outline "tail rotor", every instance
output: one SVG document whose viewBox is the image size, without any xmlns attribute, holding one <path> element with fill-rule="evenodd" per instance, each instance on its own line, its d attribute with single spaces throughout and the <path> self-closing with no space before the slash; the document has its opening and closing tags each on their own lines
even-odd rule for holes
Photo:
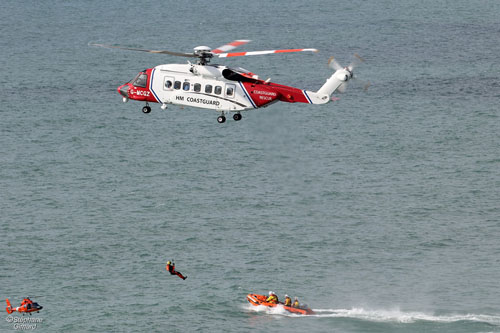
<svg viewBox="0 0 500 333">
<path fill-rule="evenodd" d="M 354 75 L 354 69 L 366 61 L 359 54 L 355 53 L 353 55 L 353 59 L 349 65 L 343 68 L 332 56 L 328 62 L 328 66 L 332 69 L 336 71 L 341 70 L 345 70 L 346 72 L 344 78 L 344 82 L 337 89 L 340 93 L 344 93 L 346 89 L 348 81 L 352 79 L 356 79 L 360 83 L 363 85 L 363 89 L 366 91 L 371 84 L 368 82 L 363 81 L 358 79 L 358 77 Z"/>
</svg>

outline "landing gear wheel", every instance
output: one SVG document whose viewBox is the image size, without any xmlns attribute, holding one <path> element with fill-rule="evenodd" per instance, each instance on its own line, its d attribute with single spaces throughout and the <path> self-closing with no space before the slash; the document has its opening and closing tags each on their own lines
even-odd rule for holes
<svg viewBox="0 0 500 333">
<path fill-rule="evenodd" d="M 143 107 L 142 110 L 143 113 L 147 114 L 151 112 L 151 107 L 147 105 Z"/>
<path fill-rule="evenodd" d="M 226 120 L 225 116 L 222 115 L 218 117 L 217 120 L 219 123 L 224 123 Z"/>
<path fill-rule="evenodd" d="M 242 119 L 242 115 L 239 113 L 237 113 L 233 115 L 233 119 L 236 121 L 238 121 Z"/>
</svg>

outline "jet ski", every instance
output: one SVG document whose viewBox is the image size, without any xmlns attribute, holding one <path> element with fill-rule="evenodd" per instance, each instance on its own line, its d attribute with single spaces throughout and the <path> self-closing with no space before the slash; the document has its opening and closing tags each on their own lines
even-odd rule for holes
<svg viewBox="0 0 500 333">
<path fill-rule="evenodd" d="M 247 299 L 252 305 L 257 306 L 261 305 L 269 307 L 275 307 L 279 305 L 280 305 L 286 310 L 289 312 L 297 314 L 308 315 L 314 314 L 314 311 L 306 306 L 302 306 L 302 305 L 298 308 L 293 307 L 289 306 L 286 306 L 281 302 L 277 304 L 273 303 L 266 302 L 267 297 L 265 295 L 253 294 L 252 293 L 247 295 Z"/>
</svg>

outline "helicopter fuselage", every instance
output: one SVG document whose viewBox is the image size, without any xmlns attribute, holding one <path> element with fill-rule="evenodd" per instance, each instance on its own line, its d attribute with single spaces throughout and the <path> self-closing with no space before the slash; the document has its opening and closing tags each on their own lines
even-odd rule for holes
<svg viewBox="0 0 500 333">
<path fill-rule="evenodd" d="M 234 69 L 219 65 L 171 64 L 157 66 L 146 70 L 138 74 L 134 80 L 118 88 L 118 92 L 124 97 L 124 102 L 129 99 L 148 102 L 155 102 L 163 105 L 172 104 L 216 110 L 222 112 L 238 112 L 267 106 L 275 102 L 280 101 L 293 103 L 297 102 L 315 104 L 315 93 L 262 80 L 252 73 L 240 68 Z M 324 102 L 319 99 L 318 104 Z"/>
</svg>

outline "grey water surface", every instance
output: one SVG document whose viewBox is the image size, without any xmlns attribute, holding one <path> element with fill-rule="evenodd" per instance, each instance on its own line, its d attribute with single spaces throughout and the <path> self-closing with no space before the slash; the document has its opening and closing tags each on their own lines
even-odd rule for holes
<svg viewBox="0 0 500 333">
<path fill-rule="evenodd" d="M 45 307 L 31 318 L 44 319 L 35 326 L 37 331 L 128 332 L 308 331 L 315 332 L 500 332 L 500 61 L 500 1 L 295 1 L 21 1 L 5 0 L 0 13 L 0 297 L 16 305 L 28 295 Z M 271 81 L 316 91 L 332 73 L 326 64 L 330 55 L 347 66 L 356 52 L 367 61 L 355 70 L 359 80 L 350 85 L 339 101 L 320 106 L 280 103 L 243 114 L 243 121 L 218 124 L 216 111 L 172 106 L 163 111 L 155 103 L 152 114 L 142 114 L 140 101 L 123 104 L 116 88 L 134 77 L 139 71 L 166 63 L 186 63 L 186 59 L 163 55 L 90 47 L 89 42 L 186 52 L 199 45 L 219 46 L 235 39 L 252 39 L 241 51 L 313 47 L 321 52 L 218 59 L 224 65 L 245 68 Z M 246 300 L 246 294 L 272 291 L 298 297 L 317 312 L 307 317 L 252 307 Z M 172 257 L 187 281 L 167 274 L 164 263 Z M 21 316 L 1 314 L 0 331 L 15 331 L 13 319 Z M 370 81 L 371 87 L 364 92 L 362 80 Z"/>
</svg>

